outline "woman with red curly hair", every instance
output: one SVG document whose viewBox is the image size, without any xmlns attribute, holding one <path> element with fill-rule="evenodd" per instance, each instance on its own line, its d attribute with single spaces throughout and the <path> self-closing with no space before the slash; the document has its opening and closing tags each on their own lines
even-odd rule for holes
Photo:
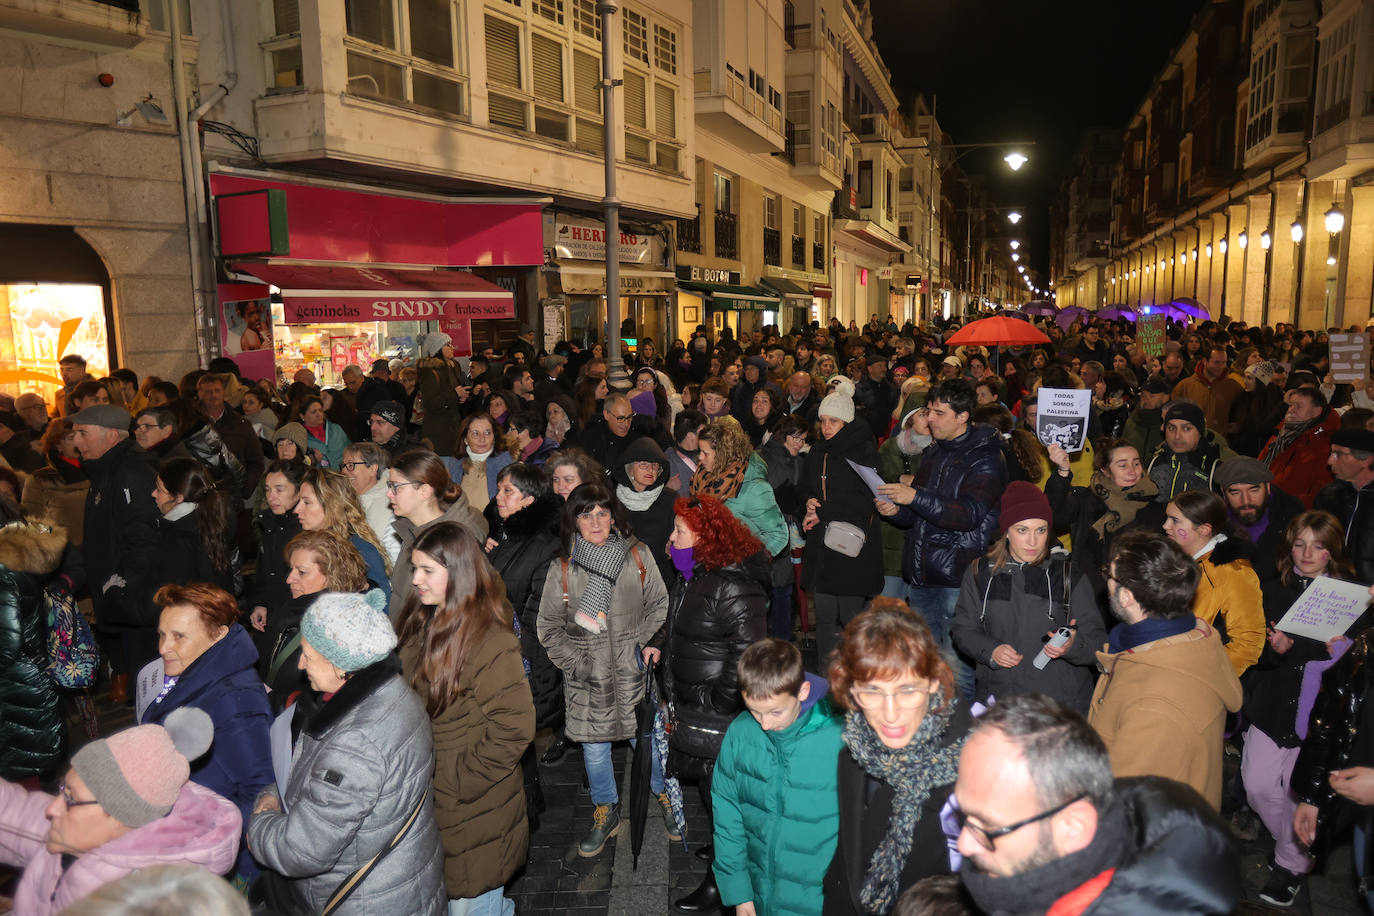
<svg viewBox="0 0 1374 916">
<path fill-rule="evenodd" d="M 738 659 L 752 643 L 765 637 L 771 559 L 762 544 L 720 500 L 704 495 L 675 501 L 674 529 L 667 546 L 676 572 L 671 589 L 667 620 L 645 649 L 646 658 L 663 658 L 662 672 L 665 693 L 674 725 L 669 737 L 668 774 L 696 783 L 709 815 L 711 804 L 711 776 L 727 727 L 744 708 L 738 685 Z M 708 870 L 699 888 L 675 904 L 691 911 L 713 910 L 721 904 L 712 869 Z"/>
<path fill-rule="evenodd" d="M 846 626 L 830 667 L 831 702 L 845 713 L 844 748 L 838 762 L 839 833 L 835 854 L 823 882 L 825 914 L 888 914 L 902 892 L 927 876 L 950 873 L 952 863 L 939 816 L 957 777 L 958 758 L 971 721 L 967 711 L 955 697 L 952 674 L 924 620 L 899 599 L 880 597 Z"/>
</svg>

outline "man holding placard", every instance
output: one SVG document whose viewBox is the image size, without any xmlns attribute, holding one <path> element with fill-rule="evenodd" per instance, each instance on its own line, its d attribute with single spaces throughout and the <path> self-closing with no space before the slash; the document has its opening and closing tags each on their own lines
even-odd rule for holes
<svg viewBox="0 0 1374 916">
<path fill-rule="evenodd" d="M 1366 583 L 1374 582 L 1374 432 L 1367 430 L 1339 430 L 1332 435 L 1328 465 L 1335 480 L 1319 492 L 1313 507 L 1330 512 L 1345 526 L 1345 541 L 1359 580 Z"/>
</svg>

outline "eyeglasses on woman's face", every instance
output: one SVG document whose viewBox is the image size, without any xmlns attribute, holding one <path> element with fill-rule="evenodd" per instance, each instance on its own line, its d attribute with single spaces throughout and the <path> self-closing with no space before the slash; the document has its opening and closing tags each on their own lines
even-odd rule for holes
<svg viewBox="0 0 1374 916">
<path fill-rule="evenodd" d="M 392 494 L 399 492 L 403 488 L 409 486 L 419 487 L 424 484 L 422 481 L 388 481 L 386 485 L 387 491 Z"/>
<path fill-rule="evenodd" d="M 883 707 L 890 700 L 900 708 L 912 709 L 929 699 L 930 689 L 917 685 L 904 685 L 891 692 L 866 684 L 862 684 L 851 688 L 851 693 L 856 703 L 862 708 L 871 710 Z"/>
</svg>

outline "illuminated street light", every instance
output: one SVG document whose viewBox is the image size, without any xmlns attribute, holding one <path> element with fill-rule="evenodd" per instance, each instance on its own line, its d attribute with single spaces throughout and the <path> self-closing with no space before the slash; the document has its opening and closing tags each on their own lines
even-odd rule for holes
<svg viewBox="0 0 1374 916">
<path fill-rule="evenodd" d="M 1338 233 L 1342 231 L 1344 224 L 1344 214 L 1334 202 L 1332 206 L 1324 215 L 1325 226 L 1328 232 L 1333 233 Z"/>
<path fill-rule="evenodd" d="M 1267 229 L 1261 232 L 1260 243 L 1263 250 L 1269 250 L 1272 244 L 1272 237 L 1269 231 Z"/>
<path fill-rule="evenodd" d="M 1012 152 L 1005 156 L 1004 160 L 1013 171 L 1018 171 L 1029 159 L 1019 152 Z"/>
<path fill-rule="evenodd" d="M 1226 238 L 1222 238 L 1219 243 L 1219 250 L 1222 255 L 1226 254 L 1228 249 L 1228 243 Z"/>
<path fill-rule="evenodd" d="M 1195 246 L 1192 250 L 1192 261 L 1197 262 L 1199 258 L 1198 253 L 1198 248 Z M 1210 257 L 1210 250 L 1209 255 Z"/>
<path fill-rule="evenodd" d="M 1009 243 L 1009 247 L 1014 251 L 1018 250 L 1020 246 L 1019 240 L 1012 239 Z"/>
<path fill-rule="evenodd" d="M 1213 246 L 1210 242 L 1205 245 L 1205 252 L 1207 257 L 1211 258 L 1213 254 Z"/>
<path fill-rule="evenodd" d="M 1304 232 L 1301 222 L 1295 221 L 1290 225 L 1290 233 L 1293 243 L 1302 243 Z"/>
<path fill-rule="evenodd" d="M 1012 211 L 1007 216 L 1008 221 L 1015 225 L 1019 223 L 1023 216 L 1018 211 Z"/>
<path fill-rule="evenodd" d="M 1238 236 L 1238 246 L 1243 250 L 1247 249 L 1248 245 L 1248 234 L 1246 230 L 1241 230 Z"/>
<path fill-rule="evenodd" d="M 1011 258 L 1013 262 L 1019 261 L 1020 257 L 1019 253 L 1012 251 Z"/>
</svg>

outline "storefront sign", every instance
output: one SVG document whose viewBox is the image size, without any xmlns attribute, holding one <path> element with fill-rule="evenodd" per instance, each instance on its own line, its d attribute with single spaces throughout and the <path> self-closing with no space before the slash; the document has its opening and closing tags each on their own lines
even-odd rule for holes
<svg viewBox="0 0 1374 916">
<path fill-rule="evenodd" d="M 621 295 L 666 295 L 673 287 L 672 276 L 666 272 L 631 270 L 622 270 L 619 274 L 618 281 Z M 564 293 L 572 295 L 605 295 L 605 275 L 603 271 L 564 268 L 560 272 L 560 282 Z"/>
<path fill-rule="evenodd" d="M 514 295 L 507 289 L 467 272 L 443 270 L 434 271 L 400 270 L 366 267 L 327 267 L 284 264 L 241 264 L 234 267 L 276 287 L 281 291 L 285 324 L 342 323 L 365 321 L 514 318 Z"/>
<path fill-rule="evenodd" d="M 603 223 L 566 215 L 557 215 L 554 219 L 552 247 L 556 258 L 564 259 L 605 260 L 605 229 Z M 618 260 L 623 263 L 644 264 L 661 263 L 662 240 L 654 235 L 628 231 L 622 226 L 617 246 Z"/>
<path fill-rule="evenodd" d="M 444 318 L 438 320 L 438 329 L 449 336 L 456 356 L 471 356 L 473 352 L 472 345 L 471 324 L 469 320 Z"/>
<path fill-rule="evenodd" d="M 438 320 L 444 318 L 497 318 L 514 317 L 514 301 L 474 301 L 463 299 L 361 299 L 340 295 L 311 297 L 283 295 L 285 319 L 288 324 L 331 323 L 345 323 L 357 321 L 424 320 Z"/>
<path fill-rule="evenodd" d="M 698 265 L 678 265 L 676 272 L 678 278 L 693 282 L 714 283 L 738 286 L 742 284 L 741 272 Z"/>
</svg>

